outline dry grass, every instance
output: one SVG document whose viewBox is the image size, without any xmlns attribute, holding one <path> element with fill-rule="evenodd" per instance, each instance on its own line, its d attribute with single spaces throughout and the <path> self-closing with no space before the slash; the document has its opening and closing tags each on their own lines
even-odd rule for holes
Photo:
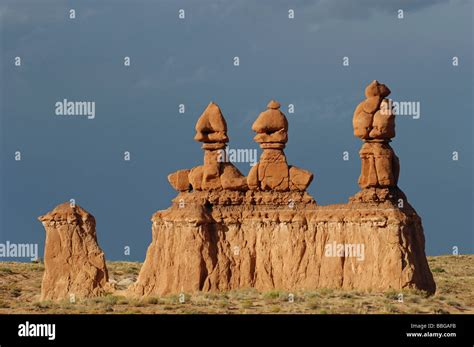
<svg viewBox="0 0 474 347">
<path fill-rule="evenodd" d="M 142 263 L 124 262 L 108 262 L 110 277 L 119 283 L 124 280 L 114 295 L 80 301 L 73 304 L 68 302 L 39 302 L 41 280 L 44 268 L 42 264 L 6 262 L 0 262 L 0 313 L 105 313 L 128 314 L 153 313 L 178 313 L 182 314 L 213 313 L 235 314 L 262 313 L 278 314 L 283 313 L 315 313 L 319 314 L 336 313 L 385 313 L 389 314 L 408 313 L 474 313 L 474 255 L 428 257 L 437 285 L 436 295 L 428 296 L 423 292 L 411 291 L 390 291 L 383 293 L 371 293 L 325 289 L 310 291 L 297 291 L 293 293 L 275 290 L 270 292 L 260 293 L 253 289 L 245 289 L 220 293 L 186 293 L 183 302 L 178 295 L 172 295 L 160 297 L 149 297 L 142 300 L 127 298 L 123 294 L 128 282 L 135 281 Z M 403 293 L 403 302 L 398 302 L 400 293 Z"/>
</svg>

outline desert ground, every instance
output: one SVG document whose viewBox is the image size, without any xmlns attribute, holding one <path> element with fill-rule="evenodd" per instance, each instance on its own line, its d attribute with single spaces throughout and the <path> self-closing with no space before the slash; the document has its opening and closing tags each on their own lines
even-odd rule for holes
<svg viewBox="0 0 474 347">
<path fill-rule="evenodd" d="M 435 278 L 438 290 L 431 297 L 424 292 L 411 290 L 393 291 L 382 293 L 323 289 L 311 291 L 296 291 L 292 293 L 276 290 L 268 292 L 259 292 L 253 289 L 247 289 L 218 293 L 185 293 L 160 297 L 149 297 L 142 300 L 127 298 L 123 293 L 135 280 L 142 264 L 137 262 L 107 262 L 110 279 L 116 283 L 116 291 L 106 296 L 84 300 L 79 300 L 74 303 L 67 301 L 61 302 L 39 301 L 44 266 L 40 263 L 0 262 L 0 314 L 16 313 L 73 314 L 82 313 L 139 314 L 143 313 L 172 314 L 280 314 L 367 314 L 376 313 L 389 314 L 418 313 L 422 314 L 457 313 L 474 313 L 474 255 L 428 257 L 429 264 Z"/>
</svg>

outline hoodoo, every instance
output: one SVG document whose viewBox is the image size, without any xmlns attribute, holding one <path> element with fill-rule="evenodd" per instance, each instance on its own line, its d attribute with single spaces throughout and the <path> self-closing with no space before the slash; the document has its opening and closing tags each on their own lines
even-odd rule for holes
<svg viewBox="0 0 474 347">
<path fill-rule="evenodd" d="M 44 259 L 45 269 L 41 290 L 41 300 L 47 300 L 76 299 L 99 296 L 103 294 L 109 288 L 107 271 L 104 254 L 97 242 L 94 216 L 79 206 L 66 202 L 59 205 L 48 213 L 38 218 L 42 223 L 46 232 Z"/>
<path fill-rule="evenodd" d="M 362 191 L 354 197 L 354 200 L 369 201 L 383 201 L 387 198 L 397 199 L 396 198 L 406 199 L 397 186 L 400 168 L 398 158 L 389 144 L 395 135 L 395 116 L 392 109 L 390 100 L 385 98 L 390 94 L 390 90 L 384 85 L 375 80 L 368 85 L 365 91 L 366 98 L 356 107 L 353 118 L 354 135 L 362 139 L 364 143 L 360 151 L 360 156 L 362 164 L 361 174 L 359 178 L 359 185 Z"/>
<path fill-rule="evenodd" d="M 285 191 L 294 190 L 305 191 L 313 179 L 313 173 L 287 164 L 286 157 L 283 150 L 288 139 L 288 122 L 285 115 L 280 110 L 280 104 L 276 101 L 272 100 L 267 106 L 267 110 L 261 113 L 253 124 L 252 129 L 258 134 L 253 138 L 259 144 L 263 151 L 259 161 L 250 171 L 247 180 L 249 187 L 254 190 L 264 190 Z"/>
<path fill-rule="evenodd" d="M 169 175 L 168 179 L 170 183 L 176 190 L 181 191 L 196 190 L 196 191 L 221 189 L 234 190 L 247 190 L 246 178 L 240 172 L 233 164 L 221 159 L 223 153 L 229 140 L 227 136 L 227 125 L 225 120 L 218 105 L 211 102 L 197 121 L 195 140 L 203 143 L 202 148 L 204 151 L 204 162 L 202 166 L 198 166 L 188 170 L 180 170 Z"/>
</svg>

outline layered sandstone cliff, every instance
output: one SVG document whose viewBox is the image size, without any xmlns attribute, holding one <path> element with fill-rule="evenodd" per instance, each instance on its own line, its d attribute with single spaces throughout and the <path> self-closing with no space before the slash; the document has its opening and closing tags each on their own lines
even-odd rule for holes
<svg viewBox="0 0 474 347">
<path fill-rule="evenodd" d="M 147 257 L 133 291 L 140 295 L 155 295 L 180 292 L 223 290 L 252 287 L 262 290 L 279 289 L 289 290 L 322 288 L 327 287 L 333 288 L 377 290 L 416 288 L 433 292 L 435 287 L 424 253 L 424 239 L 421 220 L 410 206 L 401 209 L 389 202 L 367 205 L 355 204 L 317 206 L 308 194 L 272 194 L 251 191 L 228 196 L 222 194 L 180 193 L 170 208 L 156 213 L 153 217 L 153 239 L 147 253 Z M 354 254 L 337 254 L 340 246 L 352 247 Z"/>
</svg>

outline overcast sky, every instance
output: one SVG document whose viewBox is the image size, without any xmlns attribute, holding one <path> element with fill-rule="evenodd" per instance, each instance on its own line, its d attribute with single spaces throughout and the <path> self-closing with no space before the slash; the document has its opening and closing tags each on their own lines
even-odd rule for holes
<svg viewBox="0 0 474 347">
<path fill-rule="evenodd" d="M 473 19 L 472 1 L 383 1 L 377 0 L 257 1 L 40 1 L 3 0 L 0 6 L 1 82 L 1 224 L 0 241 L 44 243 L 44 229 L 36 217 L 72 198 L 96 217 L 99 242 L 109 260 L 143 260 L 151 238 L 151 215 L 157 210 L 167 208 L 176 193 L 167 182 L 167 175 L 175 170 L 200 165 L 203 157 L 199 143 L 193 141 L 195 122 L 210 100 L 219 104 L 228 123 L 231 148 L 257 149 L 250 126 L 271 98 L 278 100 L 289 120 L 289 140 L 286 151 L 289 163 L 312 171 L 316 176 L 308 191 L 321 204 L 343 203 L 358 190 L 360 140 L 352 135 L 353 108 L 364 98 L 364 87 L 375 78 L 389 86 L 394 100 L 420 102 L 421 112 L 419 120 L 408 116 L 397 116 L 397 135 L 391 144 L 401 161 L 400 186 L 423 220 L 428 255 L 449 254 L 456 245 L 462 253 L 473 253 Z M 96 102 L 96 118 L 55 116 L 55 103 L 64 99 Z M 123 151 L 131 151 L 131 162 L 123 161 Z M 250 165 L 241 162 L 238 166 L 246 175 Z M 14 161 L 14 151 L 21 151 L 22 161 Z M 131 246 L 131 256 L 123 256 L 124 246 Z M 185 9 L 185 20 L 178 19 L 178 9 Z M 287 113 L 288 104 L 295 104 L 295 114 Z M 124 67 L 124 56 L 131 57 L 131 66 Z M 185 114 L 178 114 L 178 104 L 185 104 Z M 349 151 L 350 161 L 342 161 L 343 151 Z M 70 8 L 76 9 L 76 19 L 69 19 Z M 21 57 L 21 67 L 14 66 L 14 57 Z M 288 9 L 294 9 L 295 19 L 288 19 Z M 459 152 L 459 161 L 452 161 L 453 151 Z M 232 65 L 235 56 L 240 58 L 240 67 Z M 397 18 L 399 8 L 404 10 L 404 19 Z M 349 66 L 343 66 L 343 57 L 349 57 Z M 459 66 L 452 66 L 453 57 L 458 57 Z"/>
</svg>

